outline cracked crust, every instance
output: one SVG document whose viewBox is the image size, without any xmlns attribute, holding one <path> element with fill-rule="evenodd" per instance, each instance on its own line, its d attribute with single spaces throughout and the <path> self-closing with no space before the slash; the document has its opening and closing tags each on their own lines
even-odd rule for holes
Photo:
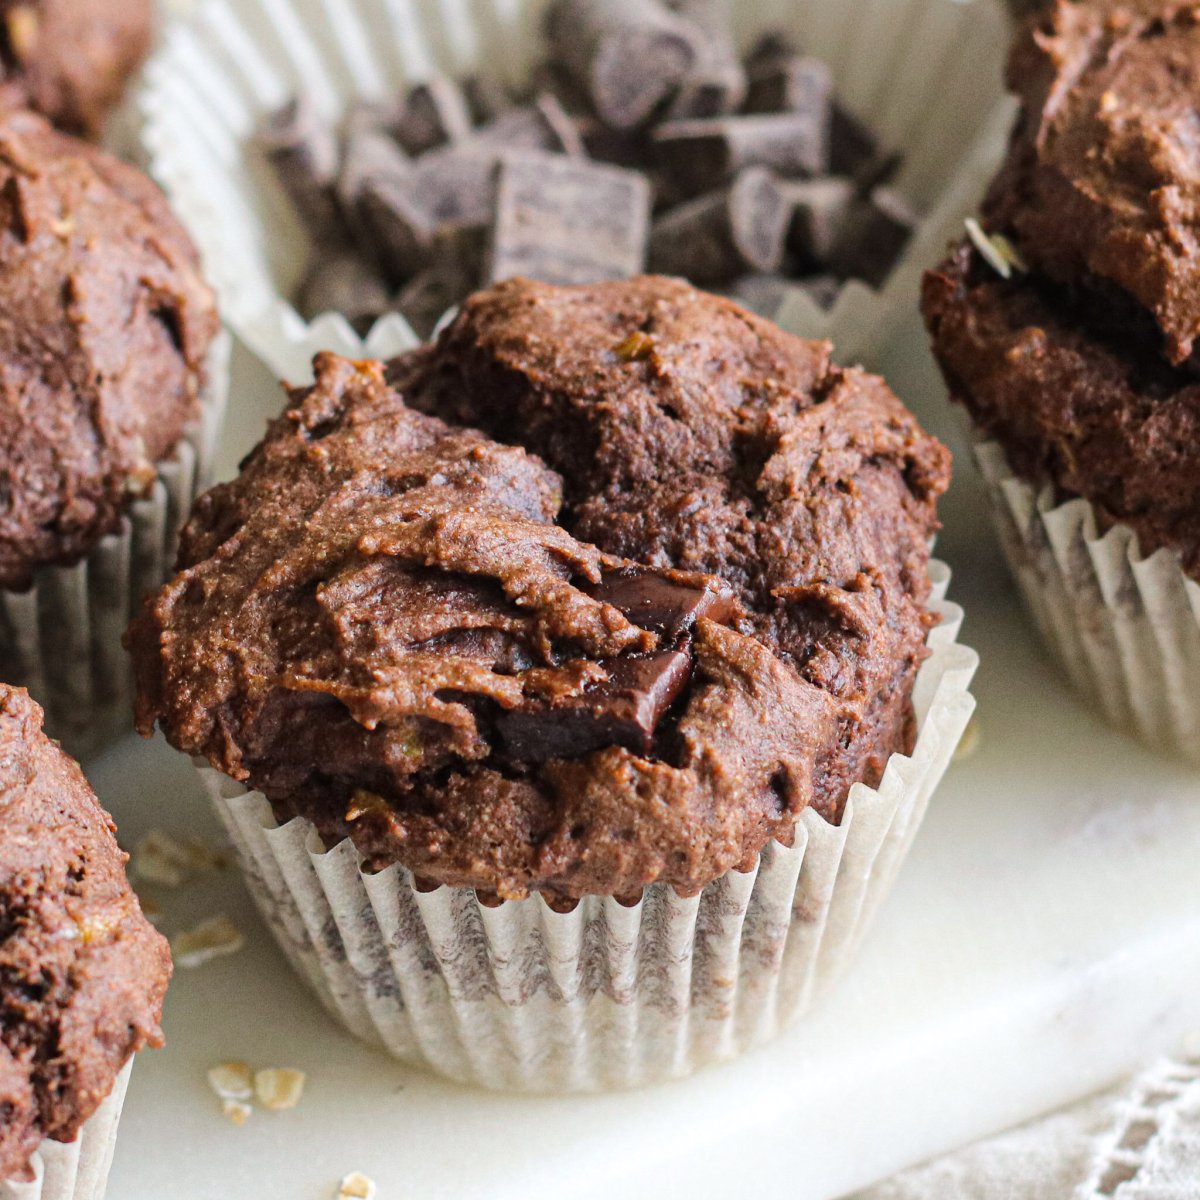
<svg viewBox="0 0 1200 1200">
<path fill-rule="evenodd" d="M 103 151 L 56 132 L 41 117 L 21 111 L 0 118 L 0 588 L 25 588 L 38 565 L 76 562 L 117 526 L 131 498 L 145 493 L 153 482 L 155 464 L 169 455 L 198 410 L 205 355 L 217 327 L 213 295 L 200 277 L 197 253 L 151 181 Z"/>
<path fill-rule="evenodd" d="M 126 857 L 117 845 L 114 828 L 77 765 L 41 732 L 42 711 L 23 690 L 0 685 L 0 800 L 5 830 L 0 846 L 0 1180 L 20 1178 L 28 1171 L 30 1156 L 44 1138 L 70 1142 L 110 1091 L 126 1061 L 145 1045 L 162 1045 L 160 1015 L 171 968 L 166 942 L 146 921 L 125 876 Z"/>
<path fill-rule="evenodd" d="M 297 392 L 235 481 L 201 497 L 184 537 L 177 578 L 148 600 L 127 638 L 138 671 L 138 727 L 160 724 L 173 744 L 265 792 L 281 817 L 307 815 L 331 842 L 349 834 L 377 867 L 399 860 L 425 881 L 471 887 L 501 899 L 539 891 L 554 903 L 589 894 L 632 896 L 659 879 L 691 894 L 734 867 L 749 867 L 770 837 L 791 843 L 798 813 L 809 806 L 836 822 L 853 781 L 877 782 L 889 754 L 913 745 L 911 687 L 928 628 L 927 540 L 936 528 L 935 501 L 948 482 L 949 458 L 877 378 L 831 364 L 826 346 L 800 341 L 724 301 L 672 280 L 648 279 L 567 289 L 515 280 L 474 296 L 436 344 L 386 365 L 318 356 L 315 387 Z M 508 718 L 569 708 L 657 654 L 688 676 L 641 746 L 618 739 L 546 757 L 505 736 Z M 614 571 L 726 597 L 681 630 L 654 624 L 603 587 Z"/>
</svg>

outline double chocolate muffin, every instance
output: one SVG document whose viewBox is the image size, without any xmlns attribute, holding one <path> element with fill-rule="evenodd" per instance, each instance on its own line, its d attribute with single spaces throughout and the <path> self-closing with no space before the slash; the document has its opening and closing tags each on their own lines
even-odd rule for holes
<svg viewBox="0 0 1200 1200">
<path fill-rule="evenodd" d="M 235 479 L 202 496 L 184 533 L 176 578 L 147 600 L 127 636 L 138 678 L 137 724 L 266 794 L 280 819 L 306 816 L 330 844 L 349 835 L 374 867 L 403 862 L 423 883 L 471 887 L 491 901 L 538 892 L 557 905 L 591 893 L 631 898 L 658 880 L 689 896 L 732 869 L 750 867 L 770 838 L 790 845 L 802 809 L 838 823 L 851 785 L 878 782 L 889 755 L 913 748 L 912 688 L 930 626 L 928 548 L 950 459 L 878 378 L 831 363 L 829 346 L 802 341 L 730 303 L 673 280 L 652 278 L 567 288 L 514 280 L 473 296 L 437 342 L 385 365 L 319 355 L 314 386 L 297 390 Z"/>
<path fill-rule="evenodd" d="M 150 49 L 154 27 L 154 0 L 0 0 L 0 65 L 4 70 L 0 95 L 6 103 L 27 104 L 48 117 L 57 127 L 72 133 L 95 137 Z"/>
<path fill-rule="evenodd" d="M 23 690 L 0 685 L 0 796 L 5 832 L 0 844 L 0 1141 L 0 1180 L 18 1180 L 27 1176 L 31 1156 L 44 1139 L 71 1142 L 112 1089 L 118 1074 L 133 1054 L 146 1045 L 161 1045 L 160 1015 L 171 968 L 167 944 L 145 919 L 125 876 L 126 857 L 117 845 L 114 828 L 77 765 L 41 732 L 41 710 Z"/>
<path fill-rule="evenodd" d="M 144 175 L 101 150 L 60 133 L 32 112 L 14 111 L 0 116 L 0 380 L 5 402 L 0 408 L 0 589 L 25 589 L 41 565 L 72 563 L 87 555 L 104 535 L 116 529 L 131 500 L 150 491 L 157 463 L 169 455 L 199 412 L 206 354 L 218 327 L 213 295 L 200 276 L 197 253 L 156 187 Z"/>
</svg>

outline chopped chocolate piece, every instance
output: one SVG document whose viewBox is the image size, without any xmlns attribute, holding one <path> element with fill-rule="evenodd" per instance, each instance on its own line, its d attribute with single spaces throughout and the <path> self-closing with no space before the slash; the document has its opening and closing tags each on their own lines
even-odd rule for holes
<svg viewBox="0 0 1200 1200">
<path fill-rule="evenodd" d="M 845 283 L 834 275 L 823 274 L 808 277 L 793 281 L 793 286 L 808 295 L 816 306 L 827 311 L 833 308 Z"/>
<path fill-rule="evenodd" d="M 916 224 L 916 217 L 907 201 L 893 189 L 882 187 L 875 189 L 868 197 L 853 204 L 843 223 L 841 234 L 829 261 L 830 268 L 844 278 L 859 278 L 876 288 L 883 283 L 903 250 Z"/>
<path fill-rule="evenodd" d="M 413 170 L 412 161 L 387 133 L 377 128 L 358 128 L 346 138 L 335 192 L 344 214 L 352 225 L 356 218 L 358 201 L 365 185 L 387 179 L 400 186 L 411 178 Z"/>
<path fill-rule="evenodd" d="M 466 99 L 457 84 L 444 76 L 435 75 L 413 87 L 409 92 L 396 128 L 397 139 L 405 150 L 415 155 L 467 136 L 471 132 L 472 122 Z"/>
<path fill-rule="evenodd" d="M 649 269 L 655 273 L 681 275 L 701 284 L 725 282 L 747 271 L 774 272 L 780 268 L 783 258 L 785 236 L 791 210 L 780 180 L 764 168 L 750 168 L 740 173 L 733 186 L 705 195 L 666 212 L 652 227 L 649 249 Z"/>
<path fill-rule="evenodd" d="M 411 195 L 414 205 L 428 216 L 434 225 L 446 223 L 472 225 L 483 224 L 491 220 L 494 195 L 494 172 L 496 157 L 490 150 L 476 145 L 473 138 L 459 146 L 450 146 L 424 155 L 416 162 L 412 182 Z"/>
<path fill-rule="evenodd" d="M 524 153 L 504 156 L 498 169 L 488 282 L 520 275 L 560 284 L 627 278 L 642 271 L 650 210 L 650 191 L 646 179 L 638 173 L 567 156 Z"/>
<path fill-rule="evenodd" d="M 408 180 L 385 178 L 368 180 L 360 190 L 357 204 L 385 272 L 394 279 L 406 279 L 420 271 L 429 261 L 437 223 L 418 201 Z"/>
<path fill-rule="evenodd" d="M 470 140 L 470 146 L 501 153 L 510 150 L 531 150 L 580 156 L 584 154 L 583 142 L 575 123 L 555 96 L 546 91 L 538 95 L 531 104 L 511 108 L 489 124 L 477 129 Z"/>
<path fill-rule="evenodd" d="M 766 30 L 757 40 L 744 59 L 746 69 L 751 78 L 783 61 L 797 57 L 800 52 L 794 40 L 783 29 Z"/>
<path fill-rule="evenodd" d="M 808 267 L 824 265 L 830 260 L 855 199 L 856 191 L 854 183 L 848 179 L 832 176 L 823 178 L 788 183 L 784 189 L 793 208 L 787 238 L 788 247 Z"/>
<path fill-rule="evenodd" d="M 739 59 L 730 28 L 728 6 L 721 0 L 673 0 L 671 7 L 678 13 L 692 22 L 702 34 L 697 60 L 684 78 L 670 107 L 670 119 L 708 118 L 738 111 L 746 97 L 747 83 L 746 73 Z"/>
<path fill-rule="evenodd" d="M 824 174 L 828 164 L 828 122 L 816 114 L 799 112 L 773 115 L 736 116 L 704 120 L 669 122 L 658 127 L 653 134 L 660 161 L 692 193 L 718 186 L 747 166 L 767 166 L 786 176 L 807 176 Z"/>
<path fill-rule="evenodd" d="M 683 691 L 692 673 L 691 653 L 682 649 L 612 659 L 599 664 L 607 671 L 608 679 L 589 685 L 582 694 L 542 703 L 532 701 L 501 714 L 495 724 L 507 753 L 520 762 L 536 763 L 561 758 L 578 758 L 606 746 L 620 745 L 644 756 L 652 752 L 654 734 L 659 722 Z"/>
<path fill-rule="evenodd" d="M 442 316 L 465 296 L 482 284 L 489 232 L 486 226 L 447 226 L 440 227 L 435 235 L 430 255 L 431 265 L 409 282 L 395 298 L 392 306 L 403 314 L 418 334 L 424 338 L 430 336 Z"/>
<path fill-rule="evenodd" d="M 833 104 L 833 80 L 829 66 L 811 57 L 792 56 L 778 61 L 759 70 L 751 77 L 746 105 L 747 113 L 772 114 L 791 112 L 811 113 L 820 121 L 827 123 L 831 120 Z"/>
<path fill-rule="evenodd" d="M 505 85 L 495 77 L 487 75 L 472 75 L 462 82 L 462 90 L 473 122 L 477 125 L 483 125 L 492 121 L 514 106 L 513 99 Z"/>
<path fill-rule="evenodd" d="M 703 36 L 696 26 L 653 0 L 552 0 L 546 15 L 546 30 L 553 60 L 582 81 L 596 113 L 611 127 L 629 129 L 646 121 L 684 80 L 699 59 Z"/>
<path fill-rule="evenodd" d="M 298 96 L 264 117 L 258 132 L 258 140 L 279 181 L 315 238 L 325 236 L 338 227 L 338 213 L 334 193 L 339 158 L 337 140 L 333 129 L 323 121 L 305 98 Z"/>
<path fill-rule="evenodd" d="M 860 174 L 869 168 L 879 154 L 879 144 L 875 135 L 864 122 L 839 102 L 835 101 L 832 107 L 830 127 L 830 156 L 829 169 L 832 174 L 858 178 Z"/>
<path fill-rule="evenodd" d="M 618 609 L 634 624 L 672 639 L 690 631 L 697 620 L 708 619 L 727 625 L 738 612 L 738 603 L 732 591 L 715 580 L 694 584 L 673 579 L 668 576 L 635 568 L 605 572 L 600 583 L 587 589 L 590 595 Z"/>
<path fill-rule="evenodd" d="M 789 289 L 797 284 L 787 276 L 777 273 L 752 272 L 738 277 L 729 287 L 729 295 L 751 311 L 772 320 L 778 312 Z"/>
<path fill-rule="evenodd" d="M 387 289 L 377 273 L 354 248 L 346 247 L 332 253 L 324 251 L 309 270 L 300 288 L 300 309 L 306 320 L 311 320 L 321 314 L 329 312 L 341 313 L 359 335 L 365 335 L 378 317 L 392 307 Z"/>
</svg>

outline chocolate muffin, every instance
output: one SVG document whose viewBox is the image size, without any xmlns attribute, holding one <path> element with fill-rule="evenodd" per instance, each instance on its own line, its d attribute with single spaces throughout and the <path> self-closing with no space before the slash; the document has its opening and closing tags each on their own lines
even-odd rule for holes
<svg viewBox="0 0 1200 1200">
<path fill-rule="evenodd" d="M 25 1177 L 31 1156 L 43 1139 L 70 1142 L 114 1086 L 115 1079 L 129 1058 L 145 1045 L 161 1046 L 160 1015 L 171 967 L 166 941 L 145 920 L 125 875 L 126 857 L 117 845 L 114 827 L 77 765 L 41 732 L 42 711 L 23 690 L 0 685 L 0 785 L 3 795 L 5 834 L 0 843 L 0 1108 L 0 1181 Z"/>
<path fill-rule="evenodd" d="M 25 589 L 39 565 L 77 562 L 118 525 L 130 499 L 146 493 L 154 481 L 156 463 L 168 456 L 198 412 L 205 356 L 218 327 L 213 295 L 200 276 L 196 252 L 156 187 L 139 172 L 101 150 L 60 133 L 33 112 L 15 111 L 0 116 L 0 371 L 6 403 L 0 409 L 0 589 Z"/>
<path fill-rule="evenodd" d="M 1099 292 L 1104 304 L 1145 314 L 1142 319 L 1174 364 L 1189 359 L 1200 327 L 1200 262 L 1196 234 L 1200 197 L 1200 169 L 1195 152 L 1195 96 L 1200 86 L 1200 12 L 1195 5 L 1157 0 L 1058 0 L 1026 23 L 1014 44 L 1008 67 L 1008 87 L 1021 98 L 1021 108 L 1009 157 L 989 193 L 983 210 L 988 229 L 1010 235 L 1031 267 L 1065 285 Z"/>
<path fill-rule="evenodd" d="M 1134 530 L 1143 554 L 1168 546 L 1180 554 L 1186 572 L 1200 580 L 1200 383 L 1192 375 L 1163 361 L 1155 346 L 1130 336 L 1122 339 L 1094 330 L 1059 288 L 1025 275 L 1003 280 L 968 244 L 924 279 L 922 309 L 952 396 L 966 406 L 975 424 L 1002 444 L 1017 475 L 1039 485 L 1053 483 L 1062 499 L 1081 496 L 1091 503 L 1104 529 L 1121 522 Z"/>
<path fill-rule="evenodd" d="M 836 823 L 853 782 L 878 782 L 889 754 L 913 747 L 912 684 L 930 626 L 927 565 L 937 497 L 948 485 L 949 457 L 878 378 L 832 364 L 828 346 L 796 339 L 734 305 L 671 279 L 647 279 L 567 288 L 514 280 L 473 296 L 437 343 L 386 365 L 318 356 L 315 386 L 299 390 L 235 479 L 200 498 L 183 538 L 176 578 L 147 600 L 127 636 L 138 679 L 137 725 L 147 735 L 157 721 L 173 744 L 268 795 L 279 817 L 307 816 L 330 843 L 349 835 L 375 867 L 401 862 L 426 882 L 473 888 L 493 900 L 539 892 L 557 904 L 590 894 L 632 896 L 658 880 L 690 895 L 733 868 L 749 866 L 772 837 L 788 845 L 804 808 Z"/>
<path fill-rule="evenodd" d="M 4 78 L 2 93 L 5 101 L 27 104 L 48 117 L 60 130 L 95 137 L 150 49 L 154 26 L 153 0 L 89 0 L 82 4 L 72 0 L 0 0 L 0 57 Z"/>
</svg>

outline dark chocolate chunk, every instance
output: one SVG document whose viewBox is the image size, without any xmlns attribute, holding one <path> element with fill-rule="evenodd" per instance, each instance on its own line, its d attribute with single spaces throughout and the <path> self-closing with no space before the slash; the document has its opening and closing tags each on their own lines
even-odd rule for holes
<svg viewBox="0 0 1200 1200">
<path fill-rule="evenodd" d="M 755 167 L 742 171 L 731 187 L 705 195 L 668 211 L 654 222 L 651 233 L 648 259 L 651 272 L 683 276 L 701 285 L 724 283 L 748 271 L 773 272 L 781 268 L 785 237 L 791 209 L 780 181 L 770 171 Z"/>
<path fill-rule="evenodd" d="M 605 681 L 589 685 L 581 695 L 543 703 L 532 701 L 498 716 L 496 727 L 506 752 L 519 762 L 536 763 L 558 758 L 577 758 L 605 747 L 619 745 L 641 755 L 651 754 L 656 727 L 690 680 L 692 665 L 690 652 L 682 649 L 619 658 L 600 663 L 609 675 Z"/>
<path fill-rule="evenodd" d="M 493 76 L 485 75 L 472 75 L 463 81 L 462 89 L 472 121 L 476 125 L 484 125 L 494 120 L 514 105 L 513 99 L 508 90 L 502 82 Z"/>
<path fill-rule="evenodd" d="M 375 247 L 384 273 L 396 280 L 407 279 L 421 270 L 429 262 L 437 222 L 415 197 L 413 188 L 408 179 L 385 178 L 367 180 L 360 190 L 357 201 L 358 210 L 366 227 L 368 238 Z"/>
<path fill-rule="evenodd" d="M 759 74 L 782 61 L 797 57 L 800 53 L 797 45 L 790 35 L 779 29 L 769 29 L 761 34 L 744 58 L 746 70 L 751 77 Z"/>
<path fill-rule="evenodd" d="M 709 118 L 737 111 L 745 99 L 747 91 L 747 77 L 736 50 L 730 26 L 728 7 L 724 0 L 673 0 L 671 8 L 694 24 L 702 36 L 696 61 L 682 81 L 670 106 L 670 119 Z"/>
<path fill-rule="evenodd" d="M 854 183 L 848 179 L 830 176 L 818 179 L 790 182 L 784 188 L 792 209 L 787 238 L 788 248 L 809 268 L 826 264 L 832 256 L 855 199 L 856 191 Z"/>
<path fill-rule="evenodd" d="M 787 177 L 804 177 L 824 174 L 828 164 L 828 123 L 815 113 L 737 116 L 705 120 L 669 122 L 655 129 L 654 138 L 661 165 L 676 176 L 684 188 L 693 193 L 718 186 L 747 166 L 766 166 Z"/>
<path fill-rule="evenodd" d="M 646 121 L 684 80 L 699 58 L 703 36 L 696 26 L 653 0 L 552 0 L 546 15 L 546 30 L 553 60 L 582 82 L 597 115 L 613 128 L 629 129 Z"/>
<path fill-rule="evenodd" d="M 844 278 L 858 278 L 875 287 L 881 285 L 891 271 L 913 231 L 917 218 L 907 201 L 893 189 L 882 187 L 852 205 L 843 224 L 841 234 L 829 261 L 830 269 Z"/>
<path fill-rule="evenodd" d="M 869 169 L 879 154 L 879 143 L 874 133 L 864 122 L 839 102 L 835 101 L 832 108 L 830 127 L 830 170 L 833 174 L 859 178 L 860 174 Z"/>
<path fill-rule="evenodd" d="M 487 149 L 497 153 L 513 150 L 527 150 L 576 155 L 585 154 L 582 139 L 574 121 L 554 95 L 542 91 L 531 104 L 511 108 L 489 124 L 476 130 L 469 142 L 473 148 Z"/>
<path fill-rule="evenodd" d="M 751 77 L 746 104 L 747 113 L 772 114 L 791 112 L 809 113 L 824 124 L 831 121 L 833 102 L 833 82 L 831 70 L 819 60 L 810 57 L 792 56 L 760 69 Z"/>
<path fill-rule="evenodd" d="M 832 309 L 845 283 L 833 275 L 821 274 L 794 281 L 794 285 L 808 296 L 818 308 L 828 311 Z"/>
<path fill-rule="evenodd" d="M 264 117 L 258 132 L 258 140 L 281 185 L 315 238 L 330 236 L 338 227 L 339 216 L 334 192 L 339 163 L 337 138 L 332 127 L 322 120 L 310 103 L 301 95 Z"/>
<path fill-rule="evenodd" d="M 352 225 L 357 218 L 357 207 L 363 188 L 369 184 L 387 179 L 398 185 L 403 185 L 412 176 L 412 161 L 387 133 L 377 127 L 357 129 L 346 137 L 336 187 L 336 193 L 344 214 Z"/>
<path fill-rule="evenodd" d="M 564 284 L 626 278 L 643 269 L 650 210 L 650 187 L 642 174 L 569 156 L 522 153 L 504 156 L 497 171 L 496 200 L 488 274 L 489 283 L 519 275 Z"/>
<path fill-rule="evenodd" d="M 416 161 L 411 186 L 412 201 L 416 208 L 427 215 L 433 225 L 445 224 L 474 225 L 484 224 L 491 220 L 494 195 L 494 173 L 496 156 L 489 148 L 477 146 L 473 138 L 458 146 L 450 146 L 424 155 Z"/>
<path fill-rule="evenodd" d="M 366 334 L 377 319 L 392 307 L 387 289 L 376 270 L 353 247 L 344 247 L 334 252 L 324 251 L 310 269 L 300 287 L 300 309 L 306 320 L 311 320 L 323 313 L 332 312 L 342 314 L 360 336 Z"/>
<path fill-rule="evenodd" d="M 732 591 L 715 581 L 706 586 L 697 586 L 650 571 L 628 568 L 616 571 L 605 572 L 600 583 L 587 589 L 593 597 L 611 605 L 640 627 L 674 639 L 691 630 L 697 620 L 706 618 L 727 625 L 738 612 L 738 603 Z"/>
<path fill-rule="evenodd" d="M 406 151 L 415 155 L 467 136 L 471 132 L 472 122 L 466 99 L 457 84 L 442 75 L 435 75 L 413 87 L 409 92 L 396 127 L 396 138 Z"/>
<path fill-rule="evenodd" d="M 465 296 L 482 285 L 489 233 L 486 226 L 442 226 L 435 235 L 430 255 L 430 265 L 407 284 L 395 298 L 392 306 L 401 312 L 421 338 L 429 337 L 442 316 Z"/>
</svg>

